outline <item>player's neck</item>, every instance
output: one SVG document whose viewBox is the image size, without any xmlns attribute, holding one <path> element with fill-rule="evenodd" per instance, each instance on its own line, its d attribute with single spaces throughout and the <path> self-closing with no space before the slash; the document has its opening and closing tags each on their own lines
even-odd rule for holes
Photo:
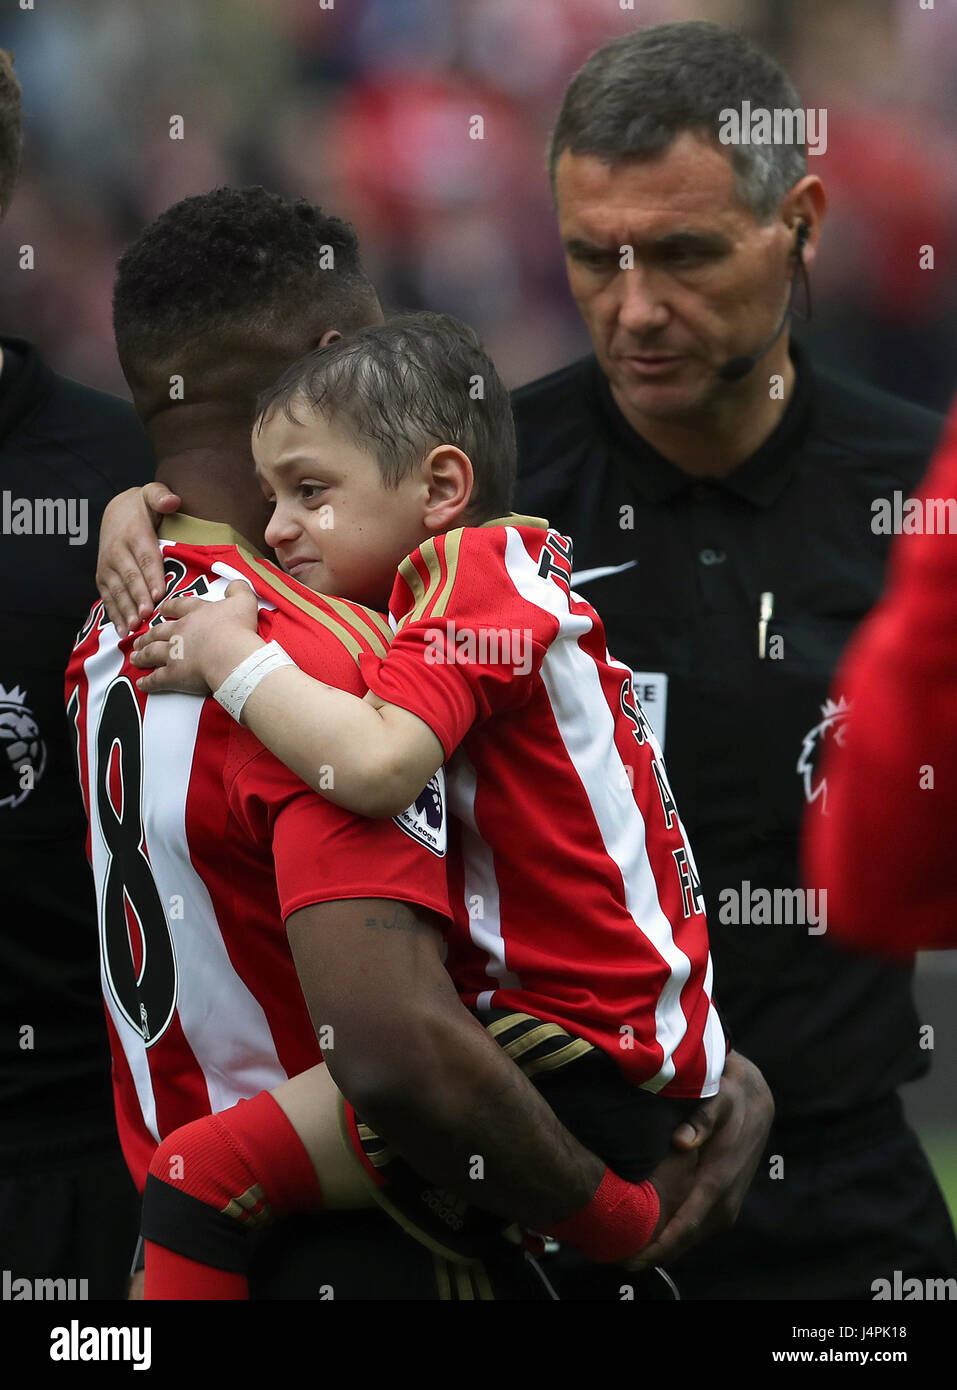
<svg viewBox="0 0 957 1390">
<path fill-rule="evenodd" d="M 186 420 L 184 411 L 176 428 L 164 421 L 151 421 L 150 434 L 157 460 L 156 478 L 182 497 L 182 512 L 203 519 L 227 524 L 261 550 L 265 549 L 263 535 L 272 511 L 255 479 L 249 441 L 249 425 L 245 419 L 227 420 L 211 418 Z M 188 422 L 196 428 L 183 428 Z"/>
<path fill-rule="evenodd" d="M 156 477 L 182 498 L 181 510 L 188 515 L 229 525 L 261 551 L 265 551 L 264 533 L 272 511 L 257 485 L 238 480 L 235 459 L 223 460 L 210 450 L 195 450 L 161 459 L 157 468 Z"/>
</svg>

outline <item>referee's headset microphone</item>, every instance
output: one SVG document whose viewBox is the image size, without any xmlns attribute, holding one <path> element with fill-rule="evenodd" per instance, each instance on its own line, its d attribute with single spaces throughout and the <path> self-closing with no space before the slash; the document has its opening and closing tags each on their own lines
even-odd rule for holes
<svg viewBox="0 0 957 1390">
<path fill-rule="evenodd" d="M 795 275 L 791 282 L 791 288 L 783 315 L 774 333 L 758 351 L 751 355 L 740 355 L 732 358 L 722 366 L 716 369 L 716 374 L 724 381 L 731 383 L 739 381 L 749 374 L 776 342 L 783 331 L 792 311 Z M 803 250 L 809 236 L 808 224 L 801 220 L 797 225 L 795 245 L 793 253 L 804 276 L 807 291 L 807 278 L 803 260 Z"/>
</svg>

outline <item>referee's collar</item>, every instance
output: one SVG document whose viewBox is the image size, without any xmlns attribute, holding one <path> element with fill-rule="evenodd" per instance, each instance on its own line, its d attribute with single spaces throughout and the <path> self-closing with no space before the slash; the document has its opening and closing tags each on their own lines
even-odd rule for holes
<svg viewBox="0 0 957 1390">
<path fill-rule="evenodd" d="M 775 428 L 757 450 L 728 474 L 718 477 L 693 475 L 673 464 L 631 427 L 614 400 L 607 379 L 593 357 L 593 381 L 612 442 L 636 490 L 649 502 L 665 501 L 701 483 L 734 493 L 758 506 L 768 506 L 775 501 L 790 480 L 798 459 L 798 447 L 805 431 L 812 399 L 812 369 L 803 346 L 792 340 L 788 351 L 795 369 L 795 385 L 783 415 Z"/>
</svg>

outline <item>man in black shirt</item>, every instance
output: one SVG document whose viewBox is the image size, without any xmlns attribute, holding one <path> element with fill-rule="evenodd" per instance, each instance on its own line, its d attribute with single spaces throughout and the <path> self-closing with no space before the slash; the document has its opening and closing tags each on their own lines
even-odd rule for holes
<svg viewBox="0 0 957 1390">
<path fill-rule="evenodd" d="M 102 1004 L 95 899 L 85 852 L 86 821 L 77 785 L 70 731 L 63 709 L 63 675 L 76 633 L 96 596 L 94 575 L 100 514 L 116 490 L 151 478 L 155 466 L 150 446 L 130 404 L 56 376 L 24 340 L 3 336 L 0 340 L 0 571 L 4 594 L 0 619 L 0 866 L 4 905 L 0 952 L 0 1262 L 11 1283 L 3 1297 L 124 1297 L 139 1226 L 139 1203 L 118 1144 L 113 1108 L 109 1050 Z M 18 171 L 21 140 L 20 91 L 8 53 L 0 51 L 0 216 L 7 211 Z M 76 1280 L 75 1284 L 37 1286 L 36 1280 Z"/>
<path fill-rule="evenodd" d="M 518 506 L 574 536 L 574 583 L 603 616 L 612 653 L 637 671 L 636 690 L 665 749 L 672 786 L 693 846 L 707 905 L 718 1004 L 737 1047 L 764 1071 L 778 1108 L 769 1146 L 736 1228 L 692 1252 L 675 1273 L 686 1297 L 870 1299 L 877 1279 L 950 1276 L 957 1272 L 957 1249 L 944 1203 L 916 1138 L 904 1121 L 896 1088 L 927 1071 L 907 969 L 844 953 L 827 938 L 826 903 L 800 881 L 796 852 L 802 813 L 825 814 L 827 792 L 817 769 L 821 748 L 840 733 L 846 708 L 828 699 L 830 679 L 848 636 L 880 594 L 889 539 L 872 531 L 873 500 L 913 490 L 928 461 L 941 421 L 928 411 L 813 368 L 787 329 L 794 278 L 814 260 L 826 199 L 819 179 L 808 175 L 803 144 L 724 144 L 729 113 L 798 111 L 797 93 L 770 58 L 727 30 L 697 22 L 647 29 L 601 48 L 571 82 L 552 138 L 550 169 L 571 286 L 593 340 L 594 355 L 515 393 L 521 466 Z"/>
</svg>

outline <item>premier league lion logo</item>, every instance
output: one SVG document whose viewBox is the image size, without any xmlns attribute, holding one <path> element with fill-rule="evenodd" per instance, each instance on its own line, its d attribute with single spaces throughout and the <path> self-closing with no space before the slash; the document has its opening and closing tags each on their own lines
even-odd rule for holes
<svg viewBox="0 0 957 1390">
<path fill-rule="evenodd" d="M 432 852 L 441 857 L 446 854 L 447 838 L 444 771 L 439 769 L 409 808 L 393 819 L 402 830 L 428 847 Z"/>
<path fill-rule="evenodd" d="M 820 708 L 824 719 L 807 733 L 804 739 L 796 770 L 803 777 L 805 797 L 809 805 L 821 798 L 821 813 L 827 815 L 827 779 L 819 771 L 826 740 L 831 739 L 840 747 L 846 732 L 846 720 L 851 707 L 842 695 L 836 704 L 828 698 Z"/>
<path fill-rule="evenodd" d="M 43 775 L 46 763 L 46 749 L 33 713 L 25 706 L 26 692 L 17 687 L 9 692 L 0 684 L 0 744 L 4 753 L 0 760 L 0 807 L 15 807 L 23 802 Z"/>
</svg>

